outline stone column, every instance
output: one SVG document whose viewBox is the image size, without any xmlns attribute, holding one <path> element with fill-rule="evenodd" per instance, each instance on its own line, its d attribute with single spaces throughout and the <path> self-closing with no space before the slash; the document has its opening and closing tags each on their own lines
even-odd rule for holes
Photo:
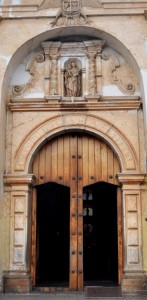
<svg viewBox="0 0 147 300">
<path fill-rule="evenodd" d="M 51 81 L 50 94 L 53 95 L 58 95 L 58 75 L 57 70 L 59 54 L 59 49 L 61 45 L 61 43 L 59 42 L 54 42 L 52 45 L 52 46 L 50 50 L 51 67 Z"/>
<path fill-rule="evenodd" d="M 92 51 L 89 51 L 87 54 L 89 61 L 89 94 L 93 94 L 92 95 L 96 93 L 96 64 L 95 60 L 96 56 L 96 53 Z"/>
<path fill-rule="evenodd" d="M 4 180 L 5 186 L 9 186 L 10 194 L 11 209 L 10 214 L 11 218 L 10 225 L 10 256 L 9 269 L 4 274 L 4 291 L 9 292 L 26 293 L 30 291 L 31 287 L 31 280 L 29 272 L 29 246 L 30 232 L 29 228 L 30 212 L 30 189 L 34 182 L 34 176 L 30 174 L 31 175 L 15 175 L 11 174 L 4 176 Z"/>
<path fill-rule="evenodd" d="M 122 288 L 124 293 L 140 291 L 143 290 L 144 284 L 145 279 L 143 274 L 142 257 L 142 245 L 141 222 L 141 188 L 140 186 L 144 179 L 144 174 L 119 174 L 118 177 L 119 182 L 122 184 L 123 200 L 123 227 L 124 233 L 123 231 L 124 249 L 124 263 L 122 283 Z"/>
<path fill-rule="evenodd" d="M 99 95 L 101 95 L 102 91 L 101 88 L 102 90 L 102 64 L 101 53 L 98 53 L 96 57 L 96 93 Z"/>
<path fill-rule="evenodd" d="M 51 74 L 50 76 L 51 70 L 51 64 L 49 55 L 51 44 L 52 46 L 52 42 L 45 42 L 41 44 L 43 45 L 42 46 L 44 50 L 45 56 L 45 77 L 44 75 L 45 83 L 45 92 L 44 90 L 45 96 L 48 96 L 50 93 L 50 80 Z"/>
<path fill-rule="evenodd" d="M 86 68 L 82 68 L 82 97 L 83 95 L 86 90 Z"/>
<path fill-rule="evenodd" d="M 97 84 L 98 83 L 96 79 L 97 75 L 99 74 L 98 65 L 98 58 L 102 50 L 103 44 L 104 46 L 105 41 L 101 40 L 93 40 L 91 41 L 85 41 L 84 43 L 87 49 L 87 56 L 89 60 L 89 94 L 92 95 L 93 95 L 97 94 L 98 89 Z M 96 56 L 97 58 L 97 63 L 96 60 Z"/>
</svg>

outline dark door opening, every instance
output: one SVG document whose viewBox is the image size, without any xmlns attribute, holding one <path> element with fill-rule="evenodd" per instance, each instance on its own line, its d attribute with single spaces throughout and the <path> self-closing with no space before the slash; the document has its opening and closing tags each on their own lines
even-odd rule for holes
<svg viewBox="0 0 147 300">
<path fill-rule="evenodd" d="M 69 221 L 70 212 L 69 214 L 70 200 L 70 190 L 68 187 L 54 183 L 48 183 L 37 186 L 37 276 L 36 281 L 37 285 L 48 286 L 69 286 Z"/>
<path fill-rule="evenodd" d="M 118 279 L 118 248 L 117 225 L 117 188 L 115 185 L 102 182 L 98 183 L 84 187 L 83 192 L 83 239 L 84 245 L 83 249 L 84 271 L 84 284 L 86 285 L 97 284 L 103 282 L 108 282 L 108 281 L 117 283 Z"/>
</svg>

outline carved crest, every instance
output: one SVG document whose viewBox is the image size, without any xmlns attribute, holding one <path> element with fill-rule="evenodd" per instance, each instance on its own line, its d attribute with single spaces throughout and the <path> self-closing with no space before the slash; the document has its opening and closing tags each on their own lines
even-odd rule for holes
<svg viewBox="0 0 147 300">
<path fill-rule="evenodd" d="M 82 1 L 78 0 L 63 0 L 62 6 L 63 12 L 65 12 L 67 14 L 80 13 L 81 8 L 81 4 L 80 2 Z"/>
<path fill-rule="evenodd" d="M 43 9 L 58 8 L 58 11 L 56 15 L 55 19 L 52 23 L 53 26 L 58 24 L 57 23 L 58 19 L 64 17 L 65 19 L 64 25 L 77 25 L 80 24 L 80 21 L 76 19 L 82 17 L 84 21 L 84 23 L 88 23 L 88 19 L 87 16 L 84 11 L 83 7 L 87 7 L 98 8 L 102 6 L 101 0 L 44 0 L 42 4 L 40 5 L 39 9 Z M 71 24 L 70 24 L 70 20 L 72 20 Z"/>
</svg>

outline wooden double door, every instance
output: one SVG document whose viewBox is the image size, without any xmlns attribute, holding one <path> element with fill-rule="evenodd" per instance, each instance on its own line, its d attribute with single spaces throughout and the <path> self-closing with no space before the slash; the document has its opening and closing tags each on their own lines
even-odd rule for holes
<svg viewBox="0 0 147 300">
<path fill-rule="evenodd" d="M 120 170 L 118 161 L 113 151 L 107 144 L 93 136 L 75 132 L 54 138 L 45 144 L 37 154 L 33 162 L 32 171 L 36 178 L 36 185 L 33 190 L 32 211 L 32 237 L 31 260 L 31 271 L 34 285 L 41 284 L 51 286 L 63 286 L 67 287 L 71 290 L 83 290 L 84 285 L 90 282 L 98 282 L 102 280 L 115 280 L 119 283 L 122 271 L 122 248 L 121 225 L 121 203 L 120 190 L 117 184 L 116 175 Z"/>
</svg>

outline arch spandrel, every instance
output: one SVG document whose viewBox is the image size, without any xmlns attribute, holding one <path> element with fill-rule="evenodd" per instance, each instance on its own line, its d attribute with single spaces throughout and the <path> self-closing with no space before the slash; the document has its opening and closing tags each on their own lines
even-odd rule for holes
<svg viewBox="0 0 147 300">
<path fill-rule="evenodd" d="M 21 172 L 27 173 L 31 167 L 31 163 L 35 154 L 41 147 L 45 142 L 55 136 L 65 132 L 78 130 L 88 132 L 97 136 L 107 142 L 116 154 L 119 159 L 122 171 L 134 171 L 134 172 L 138 170 L 138 161 L 136 153 L 133 147 L 124 135 L 117 128 L 107 121 L 101 118 L 98 118 L 91 114 L 85 115 L 78 113 L 71 113 L 57 116 L 42 123 L 38 127 L 31 131 L 28 135 L 19 146 L 16 152 L 14 161 L 14 165 L 12 166 L 13 172 Z"/>
</svg>

